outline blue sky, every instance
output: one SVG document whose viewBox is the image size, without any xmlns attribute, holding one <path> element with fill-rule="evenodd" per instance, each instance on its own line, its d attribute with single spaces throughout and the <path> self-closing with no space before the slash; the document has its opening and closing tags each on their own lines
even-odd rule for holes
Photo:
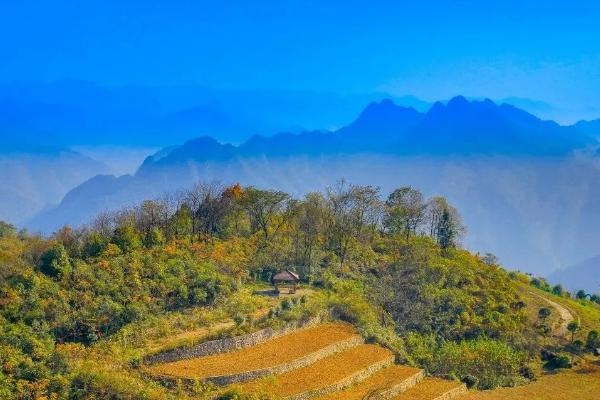
<svg viewBox="0 0 600 400">
<path fill-rule="evenodd" d="M 433 1 L 202 1 L 105 0 L 101 1 L 20 1 L 4 1 L 0 9 L 0 82 L 34 82 L 78 78 L 113 86 L 132 84 L 173 85 L 199 84 L 219 88 L 298 90 L 346 93 L 385 91 L 397 95 L 412 94 L 428 100 L 443 99 L 458 94 L 496 98 L 515 96 L 545 101 L 561 109 L 566 117 L 600 117 L 600 2 L 586 1 Z"/>
</svg>

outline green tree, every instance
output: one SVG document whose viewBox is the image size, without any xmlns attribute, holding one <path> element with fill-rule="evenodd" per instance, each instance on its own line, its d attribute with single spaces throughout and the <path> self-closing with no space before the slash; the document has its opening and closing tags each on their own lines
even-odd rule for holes
<svg viewBox="0 0 600 400">
<path fill-rule="evenodd" d="M 552 292 L 554 295 L 561 296 L 564 294 L 564 290 L 562 286 L 563 285 L 558 284 L 553 287 L 552 288 Z"/>
<path fill-rule="evenodd" d="M 410 187 L 403 187 L 393 191 L 388 197 L 386 204 L 386 212 L 384 222 L 385 227 L 392 233 L 401 233 L 405 235 L 407 242 L 411 234 L 416 234 L 419 226 L 423 223 L 425 216 L 426 204 L 424 203 L 422 193 L 419 191 Z"/>
<path fill-rule="evenodd" d="M 12 236 L 16 235 L 16 229 L 13 225 L 3 221 L 0 221 L 0 238 L 8 236 Z"/>
<path fill-rule="evenodd" d="M 576 298 L 580 300 L 586 299 L 589 295 L 583 290 L 578 290 L 576 294 Z"/>
<path fill-rule="evenodd" d="M 600 335 L 598 331 L 596 330 L 592 330 L 588 333 L 586 341 L 586 347 L 587 349 L 592 351 L 595 349 L 600 348 Z"/>
<path fill-rule="evenodd" d="M 62 277 L 71 271 L 71 265 L 69 259 L 68 254 L 63 245 L 59 243 L 55 243 L 43 254 L 40 260 L 40 271 L 44 274 L 51 277 Z"/>
<path fill-rule="evenodd" d="M 104 250 L 107 244 L 107 240 L 99 233 L 94 231 L 89 234 L 84 240 L 82 252 L 83 257 L 96 257 L 100 255 Z"/>
<path fill-rule="evenodd" d="M 575 335 L 580 328 L 580 327 L 579 323 L 575 321 L 571 321 L 567 326 L 567 330 L 571 333 L 571 342 L 575 341 L 574 340 Z"/>
<path fill-rule="evenodd" d="M 130 252 L 141 247 L 142 243 L 140 236 L 133 226 L 129 225 L 123 225 L 116 229 L 113 235 L 112 242 L 118 246 L 124 253 Z"/>
<path fill-rule="evenodd" d="M 546 320 L 551 314 L 551 310 L 548 308 L 543 307 L 538 310 L 538 318 L 542 320 L 542 321 L 544 324 Z"/>
<path fill-rule="evenodd" d="M 440 221 L 437 230 L 437 235 L 438 243 L 443 250 L 456 246 L 457 233 L 458 233 L 448 210 L 444 210 Z"/>
<path fill-rule="evenodd" d="M 279 223 L 284 221 L 277 221 L 278 214 L 283 211 L 289 199 L 289 195 L 281 191 L 261 190 L 249 186 L 243 193 L 241 201 L 242 206 L 250 220 L 252 233 L 262 232 L 265 239 L 268 239 L 270 234 L 278 229 L 283 224 Z"/>
<path fill-rule="evenodd" d="M 150 229 L 150 230 L 146 235 L 144 239 L 144 244 L 147 248 L 151 248 L 159 246 L 163 244 L 164 242 L 164 236 L 161 230 L 157 227 L 154 227 Z"/>
</svg>

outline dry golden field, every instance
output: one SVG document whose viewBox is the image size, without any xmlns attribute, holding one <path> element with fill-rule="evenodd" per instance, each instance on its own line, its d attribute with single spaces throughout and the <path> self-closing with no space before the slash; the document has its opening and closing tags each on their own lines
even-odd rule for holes
<svg viewBox="0 0 600 400">
<path fill-rule="evenodd" d="M 148 368 L 150 372 L 162 375 L 178 377 L 192 377 L 201 378 L 228 375 L 249 371 L 253 371 L 288 363 L 292 361 L 331 345 L 358 335 L 357 331 L 351 325 L 342 323 L 329 323 L 291 333 L 254 346 L 227 353 L 218 354 L 187 360 L 183 360 L 170 363 L 158 364 Z"/>
<path fill-rule="evenodd" d="M 372 365 L 385 360 L 393 359 L 393 354 L 388 350 L 376 345 L 367 344 L 359 346 L 325 358 L 307 367 L 288 372 L 278 376 L 261 379 L 241 385 L 241 389 L 247 392 L 267 393 L 276 397 L 285 397 L 315 390 L 335 384 L 347 377 L 359 372 Z"/>
<path fill-rule="evenodd" d="M 398 365 L 393 365 L 382 370 L 376 373 L 359 384 L 352 386 L 342 391 L 318 398 L 318 400 L 363 400 L 368 394 L 390 389 L 406 380 L 411 378 L 421 373 L 421 369 Z"/>
<path fill-rule="evenodd" d="M 433 400 L 453 390 L 456 390 L 462 387 L 462 384 L 458 382 L 436 378 L 428 377 L 415 386 L 395 397 L 393 400 Z"/>
<path fill-rule="evenodd" d="M 595 363 L 588 363 L 579 368 L 567 371 L 562 371 L 555 374 L 548 374 L 540 377 L 537 381 L 525 386 L 514 388 L 501 388 L 490 391 L 477 392 L 473 391 L 464 397 L 465 400 L 572 400 L 596 400 L 600 399 L 600 367 L 596 361 Z"/>
</svg>

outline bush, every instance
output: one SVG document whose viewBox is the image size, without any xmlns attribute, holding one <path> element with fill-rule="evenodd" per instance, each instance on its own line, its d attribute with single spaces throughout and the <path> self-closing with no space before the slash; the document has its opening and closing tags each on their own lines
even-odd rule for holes
<svg viewBox="0 0 600 400">
<path fill-rule="evenodd" d="M 479 380 L 475 376 L 467 374 L 461 378 L 461 382 L 465 384 L 468 388 L 473 388 L 478 386 Z"/>
<path fill-rule="evenodd" d="M 586 343 L 585 345 L 588 350 L 593 351 L 598 348 L 600 348 L 600 336 L 599 332 L 595 330 L 591 330 L 588 334 L 587 336 Z"/>
<path fill-rule="evenodd" d="M 564 355 L 560 355 L 545 364 L 545 367 L 550 369 L 554 369 L 571 368 L 572 366 L 571 360 L 568 356 Z"/>
<path fill-rule="evenodd" d="M 515 350 L 505 343 L 489 339 L 477 339 L 458 343 L 452 342 L 444 342 L 435 355 L 433 373 L 454 374 L 461 377 L 473 376 L 477 379 L 477 389 L 491 389 L 498 386 L 510 386 L 520 374 L 519 372 L 523 367 L 527 358 L 525 354 Z"/>
</svg>

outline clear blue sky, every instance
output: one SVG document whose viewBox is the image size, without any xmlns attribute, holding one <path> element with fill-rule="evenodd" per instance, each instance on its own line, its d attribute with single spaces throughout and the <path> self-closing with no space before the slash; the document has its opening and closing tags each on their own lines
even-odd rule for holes
<svg viewBox="0 0 600 400">
<path fill-rule="evenodd" d="M 0 6 L 0 82 L 25 81 L 50 81 L 68 78 L 80 78 L 108 85 L 141 84 L 165 85 L 180 84 L 198 84 L 220 88 L 236 88 L 355 92 L 386 91 L 397 95 L 412 94 L 431 101 L 459 94 L 497 98 L 516 96 L 542 100 L 563 108 L 600 115 L 600 1 L 471 0 L 439 1 L 209 1 L 154 0 L 48 1 L 6 0 Z"/>
</svg>

